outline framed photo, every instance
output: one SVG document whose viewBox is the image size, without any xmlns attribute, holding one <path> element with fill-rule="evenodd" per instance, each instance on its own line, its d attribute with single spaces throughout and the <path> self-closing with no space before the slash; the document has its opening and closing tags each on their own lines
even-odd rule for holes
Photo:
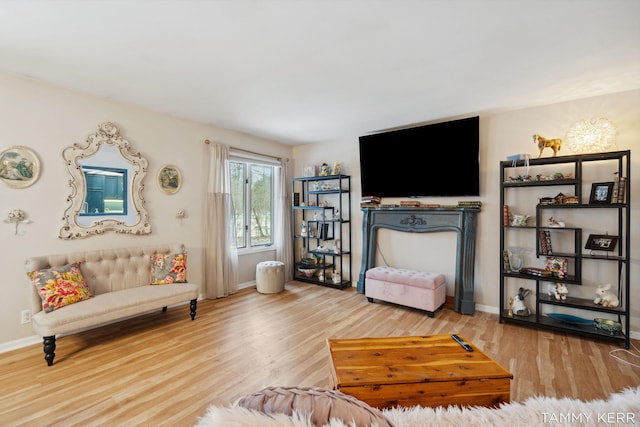
<svg viewBox="0 0 640 427">
<path fill-rule="evenodd" d="M 174 194 L 178 192 L 180 188 L 182 183 L 182 179 L 180 170 L 176 166 L 172 165 L 163 165 L 158 171 L 156 179 L 159 187 L 165 194 Z"/>
<path fill-rule="evenodd" d="M 614 182 L 603 182 L 601 183 L 593 183 L 592 186 L 589 204 L 610 204 L 612 200 L 612 196 L 614 184 Z"/>
<path fill-rule="evenodd" d="M 314 165 L 306 165 L 304 168 L 303 172 L 303 176 L 306 177 L 312 177 L 316 176 L 316 166 Z"/>
<path fill-rule="evenodd" d="M 586 249 L 605 251 L 614 251 L 618 240 L 618 236 L 608 235 L 600 235 L 590 234 L 586 243 L 585 248 Z"/>
<path fill-rule="evenodd" d="M 36 182 L 40 173 L 40 161 L 34 152 L 27 147 L 19 146 L 11 146 L 0 151 L 0 179 L 7 185 L 12 188 L 25 188 L 30 186 Z"/>
</svg>

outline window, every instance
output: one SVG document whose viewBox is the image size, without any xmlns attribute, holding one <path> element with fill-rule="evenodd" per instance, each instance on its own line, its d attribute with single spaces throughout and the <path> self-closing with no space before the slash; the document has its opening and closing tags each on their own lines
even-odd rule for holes
<svg viewBox="0 0 640 427">
<path fill-rule="evenodd" d="M 250 160 L 230 160 L 231 192 L 234 209 L 236 244 L 238 249 L 249 249 L 259 247 L 269 246 L 273 244 L 274 193 L 274 179 L 276 170 L 274 166 Z"/>
</svg>

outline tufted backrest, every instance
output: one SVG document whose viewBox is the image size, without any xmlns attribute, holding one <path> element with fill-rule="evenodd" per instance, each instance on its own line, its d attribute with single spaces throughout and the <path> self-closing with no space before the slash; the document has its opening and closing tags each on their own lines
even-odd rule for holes
<svg viewBox="0 0 640 427">
<path fill-rule="evenodd" d="M 154 254 L 168 254 L 185 252 L 184 244 L 173 245 L 123 248 L 40 256 L 28 258 L 25 262 L 25 271 L 28 272 L 36 270 L 60 267 L 73 262 L 81 262 L 81 271 L 93 295 L 97 295 L 114 291 L 148 285 L 152 282 L 150 256 Z M 42 302 L 35 287 L 29 280 L 32 290 L 31 306 L 34 314 L 42 309 Z"/>
</svg>

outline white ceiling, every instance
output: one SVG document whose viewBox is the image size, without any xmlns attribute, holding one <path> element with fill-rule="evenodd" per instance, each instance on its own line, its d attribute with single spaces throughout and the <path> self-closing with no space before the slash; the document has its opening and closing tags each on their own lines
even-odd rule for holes
<svg viewBox="0 0 640 427">
<path fill-rule="evenodd" d="M 293 0 L 0 0 L 0 72 L 23 75 L 71 89 L 294 145 L 354 137 L 389 128 L 545 104 L 640 88 L 640 0 Z"/>
</svg>

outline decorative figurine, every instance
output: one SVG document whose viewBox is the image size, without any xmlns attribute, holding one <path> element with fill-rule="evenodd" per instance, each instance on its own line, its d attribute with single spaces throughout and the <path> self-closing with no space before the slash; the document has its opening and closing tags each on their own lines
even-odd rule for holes
<svg viewBox="0 0 640 427">
<path fill-rule="evenodd" d="M 565 223 L 564 222 L 560 222 L 554 219 L 554 217 L 551 217 L 548 219 L 549 225 L 547 226 L 551 227 L 560 228 L 565 227 Z"/>
<path fill-rule="evenodd" d="M 323 163 L 321 166 L 319 176 L 329 176 L 331 173 L 330 169 L 327 163 Z"/>
<path fill-rule="evenodd" d="M 341 281 L 341 276 L 340 272 L 336 271 L 334 271 L 332 277 L 333 283 L 335 284 L 339 284 Z"/>
<path fill-rule="evenodd" d="M 565 284 L 559 283 L 552 284 L 550 283 L 547 288 L 548 295 L 551 296 L 553 295 L 556 300 L 560 300 L 565 301 L 568 294 L 568 290 Z"/>
<path fill-rule="evenodd" d="M 301 225 L 301 236 L 307 236 L 307 226 L 305 222 L 303 221 Z"/>
<path fill-rule="evenodd" d="M 552 139 L 548 139 L 534 133 L 533 137 L 534 143 L 538 144 L 539 152 L 539 157 L 541 157 L 544 148 L 552 148 L 554 158 L 560 150 L 562 146 L 562 139 L 558 138 Z"/>
<path fill-rule="evenodd" d="M 332 174 L 335 175 L 340 175 L 341 173 L 341 165 L 339 162 L 335 162 L 333 163 Z"/>
<path fill-rule="evenodd" d="M 527 222 L 530 217 L 529 215 L 519 214 L 513 214 L 512 219 L 511 225 L 514 226 L 527 226 Z"/>
<path fill-rule="evenodd" d="M 603 285 L 598 285 L 596 291 L 595 296 L 594 303 L 601 305 L 605 307 L 619 307 L 620 302 L 616 295 L 609 291 L 611 284 L 607 284 Z"/>
<path fill-rule="evenodd" d="M 512 308 L 514 314 L 518 316 L 526 317 L 531 315 L 530 310 L 526 307 L 525 302 L 525 298 L 531 293 L 530 289 L 520 287 L 517 295 L 513 297 L 513 301 Z"/>
</svg>

